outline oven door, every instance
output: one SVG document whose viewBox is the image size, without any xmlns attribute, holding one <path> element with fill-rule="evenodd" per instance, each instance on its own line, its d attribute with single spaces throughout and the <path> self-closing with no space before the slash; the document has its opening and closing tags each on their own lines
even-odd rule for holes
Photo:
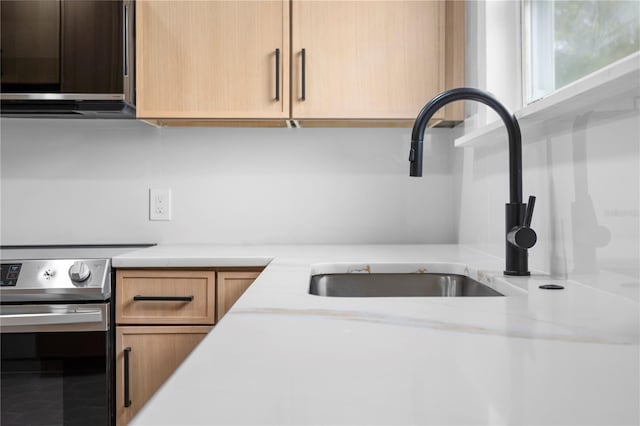
<svg viewBox="0 0 640 426">
<path fill-rule="evenodd" d="M 111 380 L 111 341 L 109 331 L 109 303 L 104 304 L 0 306 L 1 356 L 0 402 L 1 406 L 0 424 L 5 425 L 108 425 L 112 423 L 111 406 L 112 397 Z"/>
</svg>

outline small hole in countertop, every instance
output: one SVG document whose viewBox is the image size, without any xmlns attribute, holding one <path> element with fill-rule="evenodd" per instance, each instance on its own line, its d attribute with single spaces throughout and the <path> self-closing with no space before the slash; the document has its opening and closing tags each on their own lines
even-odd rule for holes
<svg viewBox="0 0 640 426">
<path fill-rule="evenodd" d="M 564 289 L 564 286 L 555 284 L 546 284 L 544 285 L 540 285 L 539 287 L 540 289 L 551 290 L 560 290 Z"/>
</svg>

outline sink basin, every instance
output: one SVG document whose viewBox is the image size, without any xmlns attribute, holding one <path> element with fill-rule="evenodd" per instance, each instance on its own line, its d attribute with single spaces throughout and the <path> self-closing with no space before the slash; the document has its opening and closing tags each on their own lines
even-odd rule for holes
<svg viewBox="0 0 640 426">
<path fill-rule="evenodd" d="M 332 297 L 469 297 L 504 296 L 502 294 L 485 285 L 466 276 L 454 274 L 426 273 L 345 273 L 341 274 L 324 274 L 312 275 L 309 289 L 309 293 L 314 295 Z"/>
</svg>

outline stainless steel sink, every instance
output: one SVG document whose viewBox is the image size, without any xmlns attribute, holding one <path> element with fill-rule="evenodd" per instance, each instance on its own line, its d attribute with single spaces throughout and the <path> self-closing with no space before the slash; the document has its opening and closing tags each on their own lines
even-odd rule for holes
<svg viewBox="0 0 640 426">
<path fill-rule="evenodd" d="M 309 294 L 332 297 L 471 297 L 502 296 L 504 295 L 485 285 L 466 276 L 453 274 L 423 273 L 347 273 L 343 274 L 320 274 L 311 276 Z"/>
</svg>

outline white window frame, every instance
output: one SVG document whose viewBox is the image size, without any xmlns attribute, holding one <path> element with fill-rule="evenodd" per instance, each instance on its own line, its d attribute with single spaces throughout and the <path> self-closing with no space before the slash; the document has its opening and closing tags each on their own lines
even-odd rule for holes
<svg viewBox="0 0 640 426">
<path fill-rule="evenodd" d="M 523 0 L 521 24 L 522 45 L 521 49 L 523 74 L 522 101 L 523 107 L 539 100 L 555 91 L 555 60 L 553 30 L 554 26 L 553 1 L 541 3 L 545 6 L 540 14 L 540 10 L 532 8 L 532 0 Z M 531 39 L 532 29 L 535 24 L 545 28 L 539 33 L 543 36 Z M 533 52 L 537 52 L 536 61 L 532 61 Z M 539 86 L 541 82 L 547 83 L 543 86 Z"/>
<path fill-rule="evenodd" d="M 498 14 L 488 13 L 486 7 L 495 7 L 491 0 L 480 0 L 473 4 L 473 8 L 467 9 L 467 26 L 475 32 L 476 41 L 467 46 L 467 77 L 467 85 L 491 92 L 518 118 L 522 130 L 529 135 L 550 130 L 539 124 L 553 119 L 557 127 L 561 121 L 584 111 L 591 110 L 595 106 L 614 97 L 619 100 L 623 99 L 635 105 L 640 105 L 640 52 L 634 53 L 565 86 L 554 90 L 535 101 L 527 102 L 529 64 L 528 39 L 528 0 L 518 0 L 513 2 L 513 7 L 520 7 L 516 13 L 520 18 L 506 26 L 497 25 Z M 501 121 L 497 116 L 486 116 L 492 113 L 488 108 L 468 109 L 467 114 L 463 125 L 459 127 L 455 137 L 455 147 L 483 146 L 501 144 L 506 134 Z M 509 62 L 493 63 L 487 56 L 487 40 L 490 38 L 500 44 L 495 49 L 501 50 L 508 47 L 509 40 L 515 40 L 518 48 L 511 51 L 514 66 L 510 68 L 503 66 Z M 510 79 L 515 71 L 519 73 L 520 80 L 511 87 L 502 84 Z M 490 81 L 486 75 L 492 76 Z M 469 10 L 475 11 L 469 15 Z"/>
<path fill-rule="evenodd" d="M 550 96 L 579 81 L 590 79 L 596 81 L 600 79 L 597 75 L 609 73 L 609 71 L 601 72 L 619 63 L 624 63 L 632 54 L 584 76 L 565 86 L 557 88 L 555 81 L 555 72 L 554 23 L 554 16 L 553 7 L 556 0 L 550 0 L 537 3 L 538 7 L 532 7 L 533 0 L 521 0 L 521 23 L 520 31 L 522 42 L 521 49 L 522 71 L 522 84 L 521 91 L 523 108 Z M 537 31 L 543 36 L 532 39 L 532 26 L 543 27 L 543 31 Z M 532 64 L 532 52 L 536 51 L 536 61 Z M 544 5 L 542 14 L 539 14 L 540 5 Z M 541 81 L 545 86 L 539 85 Z"/>
</svg>

